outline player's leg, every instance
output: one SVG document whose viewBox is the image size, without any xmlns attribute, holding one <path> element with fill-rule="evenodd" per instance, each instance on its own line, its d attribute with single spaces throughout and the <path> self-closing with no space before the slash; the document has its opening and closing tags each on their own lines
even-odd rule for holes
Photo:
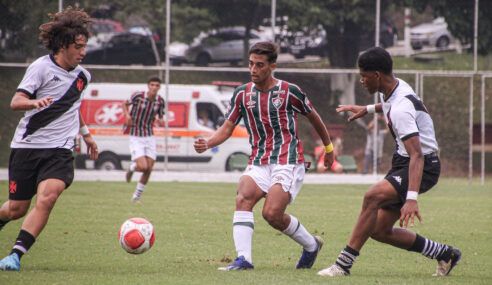
<svg viewBox="0 0 492 285">
<path fill-rule="evenodd" d="M 257 183 L 261 185 L 265 184 L 262 180 L 262 174 L 265 170 L 265 166 L 248 166 L 245 174 L 241 176 L 237 190 L 236 201 L 236 209 L 233 218 L 233 235 L 237 256 L 236 260 L 228 266 L 219 268 L 219 270 L 234 270 L 253 269 L 252 254 L 252 238 L 254 230 L 254 221 L 253 208 L 260 199 L 264 197 L 265 193 Z"/>
<path fill-rule="evenodd" d="M 0 262 L 0 269 L 5 270 L 20 270 L 20 259 L 31 247 L 47 223 L 51 211 L 55 204 L 57 199 L 66 187 L 65 182 L 59 179 L 52 178 L 44 180 L 39 183 L 36 202 L 34 207 L 29 212 L 24 220 L 18 236 L 10 254 Z"/>
<path fill-rule="evenodd" d="M 319 275 L 328 276 L 346 275 L 350 274 L 350 270 L 352 265 L 366 241 L 371 235 L 376 227 L 378 218 L 378 211 L 383 206 L 398 203 L 400 202 L 399 197 L 392 184 L 385 179 L 374 185 L 365 193 L 361 212 L 351 235 L 349 242 L 339 255 L 334 265 L 318 272 Z"/>
<path fill-rule="evenodd" d="M 135 170 L 142 172 L 139 182 L 136 187 L 136 189 L 132 197 L 132 202 L 140 202 L 141 196 L 145 189 L 147 183 L 150 177 L 154 164 L 156 157 L 155 137 L 145 137 L 143 138 L 139 138 L 140 143 L 139 144 L 138 151 L 136 151 L 136 166 Z"/>
<path fill-rule="evenodd" d="M 23 200 L 19 201 L 13 200 L 8 200 L 1 206 L 0 211 L 0 231 L 9 221 L 18 219 L 24 216 L 29 208 L 31 201 L 32 200 Z"/>
<path fill-rule="evenodd" d="M 297 165 L 273 165 L 271 177 L 271 186 L 266 197 L 262 214 L 266 221 L 274 228 L 284 233 L 303 247 L 303 252 L 295 268 L 311 268 L 323 244 L 321 237 L 313 237 L 300 222 L 296 217 L 285 213 L 288 204 L 294 201 L 302 186 L 305 170 L 303 164 Z"/>
</svg>

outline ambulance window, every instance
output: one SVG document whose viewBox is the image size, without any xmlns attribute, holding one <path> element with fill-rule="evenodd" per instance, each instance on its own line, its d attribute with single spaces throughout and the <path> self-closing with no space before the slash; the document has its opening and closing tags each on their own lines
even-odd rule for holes
<svg viewBox="0 0 492 285">
<path fill-rule="evenodd" d="M 212 103 L 201 102 L 196 104 L 196 111 L 198 123 L 212 129 L 217 129 L 223 123 L 224 119 L 224 115 L 221 111 L 216 105 Z"/>
</svg>

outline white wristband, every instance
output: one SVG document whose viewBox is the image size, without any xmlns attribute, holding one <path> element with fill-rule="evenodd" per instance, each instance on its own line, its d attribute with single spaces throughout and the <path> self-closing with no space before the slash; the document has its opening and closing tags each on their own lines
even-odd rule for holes
<svg viewBox="0 0 492 285">
<path fill-rule="evenodd" d="M 409 199 L 412 200 L 417 200 L 418 196 L 418 192 L 416 191 L 412 191 L 408 190 L 407 193 L 406 199 L 409 200 Z"/>
<path fill-rule="evenodd" d="M 89 135 L 90 133 L 89 129 L 88 129 L 87 125 L 85 125 L 79 129 L 79 133 L 83 136 Z"/>
<path fill-rule="evenodd" d="M 375 108 L 375 104 L 370 104 L 372 105 L 367 105 L 366 108 L 367 112 L 370 113 L 374 113 L 376 112 Z"/>
</svg>

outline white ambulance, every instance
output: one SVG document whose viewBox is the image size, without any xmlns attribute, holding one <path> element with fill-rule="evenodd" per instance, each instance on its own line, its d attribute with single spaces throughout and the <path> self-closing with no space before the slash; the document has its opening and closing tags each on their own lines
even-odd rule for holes
<svg viewBox="0 0 492 285">
<path fill-rule="evenodd" d="M 231 87 L 241 83 L 231 82 L 214 82 L 214 85 L 169 85 L 169 101 L 165 101 L 168 108 L 168 132 L 164 127 L 154 126 L 154 133 L 157 143 L 156 149 L 157 153 L 156 168 L 165 167 L 165 152 L 167 148 L 167 166 L 169 170 L 219 171 L 242 170 L 247 165 L 250 153 L 249 137 L 244 126 L 238 125 L 230 138 L 226 142 L 203 153 L 199 154 L 195 152 L 193 145 L 194 140 L 198 137 L 210 137 L 223 122 L 225 113 L 233 91 Z M 129 149 L 129 136 L 123 133 L 123 126 L 125 118 L 121 105 L 123 101 L 129 98 L 134 92 L 147 90 L 147 84 L 99 83 L 91 83 L 87 88 L 80 110 L 83 118 L 99 148 L 99 158 L 93 162 L 86 153 L 86 145 L 79 137 L 75 164 L 76 168 L 117 169 L 126 169 L 130 163 L 131 157 Z M 214 123 L 207 126 L 200 124 L 198 114 L 207 111 L 209 119 Z M 164 83 L 158 93 L 166 100 Z"/>
</svg>

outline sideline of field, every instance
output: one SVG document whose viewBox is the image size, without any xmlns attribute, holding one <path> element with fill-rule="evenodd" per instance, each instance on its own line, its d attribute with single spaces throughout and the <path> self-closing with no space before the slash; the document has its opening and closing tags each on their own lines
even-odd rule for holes
<svg viewBox="0 0 492 285">
<path fill-rule="evenodd" d="M 233 172 L 201 172 L 179 171 L 172 171 L 154 170 L 150 178 L 150 182 L 227 182 L 234 183 L 238 182 L 242 172 L 237 171 Z M 373 184 L 384 178 L 384 175 L 362 174 L 321 174 L 307 173 L 304 182 L 306 184 Z M 108 171 L 96 170 L 85 170 L 75 169 L 75 181 L 124 181 L 125 177 L 125 171 L 119 170 Z M 0 169 L 0 180 L 8 180 L 8 169 Z M 140 176 L 138 172 L 133 177 L 133 181 L 137 181 Z"/>
</svg>

